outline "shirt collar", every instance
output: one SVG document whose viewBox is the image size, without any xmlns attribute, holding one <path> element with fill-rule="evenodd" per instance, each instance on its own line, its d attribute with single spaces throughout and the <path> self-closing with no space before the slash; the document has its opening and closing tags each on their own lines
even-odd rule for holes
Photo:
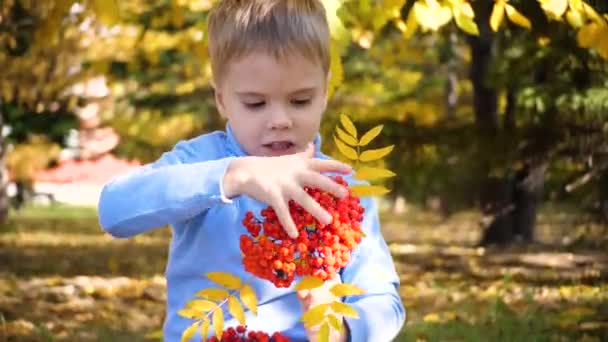
<svg viewBox="0 0 608 342">
<path fill-rule="evenodd" d="M 227 147 L 231 154 L 238 157 L 244 156 L 248 155 L 242 147 L 242 146 L 237 140 L 231 127 L 229 123 L 226 123 L 225 129 L 226 131 L 226 139 Z M 319 156 L 321 152 L 320 148 L 321 146 L 321 137 L 318 131 L 313 141 L 315 148 L 315 156 Z"/>
</svg>

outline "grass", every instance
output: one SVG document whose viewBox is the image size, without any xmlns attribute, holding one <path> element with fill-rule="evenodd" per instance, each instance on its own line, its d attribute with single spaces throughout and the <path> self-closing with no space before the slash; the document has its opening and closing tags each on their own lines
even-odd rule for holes
<svg viewBox="0 0 608 342">
<path fill-rule="evenodd" d="M 594 228 L 598 236 L 589 236 L 591 231 L 575 212 L 544 208 L 539 218 L 540 245 L 516 246 L 501 250 L 474 248 L 474 241 L 480 233 L 475 212 L 462 213 L 447 219 L 415 208 L 403 216 L 382 215 L 383 227 L 401 279 L 401 294 L 408 313 L 408 321 L 395 341 L 608 341 L 608 253 L 597 245 L 597 239 L 606 238 L 604 226 Z M 162 277 L 170 234 L 169 229 L 161 229 L 130 239 L 113 239 L 102 231 L 98 224 L 95 209 L 54 206 L 49 208 L 29 207 L 13 213 L 9 225 L 0 229 L 0 331 L 0 341 L 145 341 L 144 335 L 161 327 L 163 318 L 165 286 Z M 577 237 L 578 244 L 563 244 L 563 237 Z"/>
</svg>

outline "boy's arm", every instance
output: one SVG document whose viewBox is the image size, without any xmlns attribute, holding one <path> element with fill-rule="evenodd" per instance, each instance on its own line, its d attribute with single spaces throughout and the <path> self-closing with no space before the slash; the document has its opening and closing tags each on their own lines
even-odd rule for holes
<svg viewBox="0 0 608 342">
<path fill-rule="evenodd" d="M 355 285 L 363 289 L 365 293 L 359 296 L 346 297 L 344 301 L 354 307 L 358 313 L 359 318 L 344 318 L 349 331 L 349 341 L 357 342 L 374 341 L 391 341 L 400 331 L 405 321 L 405 310 L 399 295 L 399 277 L 395 270 L 394 264 L 387 245 L 381 234 L 376 201 L 369 198 L 362 198 L 362 202 L 368 201 L 372 204 L 364 206 L 366 210 L 362 224 L 366 237 L 362 238 L 361 242 L 348 266 L 343 269 L 341 276 L 343 282 Z"/>
<path fill-rule="evenodd" d="M 185 220 L 194 216 L 214 204 L 232 202 L 223 195 L 222 180 L 226 170 L 233 157 L 194 163 L 185 163 L 190 159 L 194 160 L 196 155 L 194 150 L 188 142 L 179 142 L 172 151 L 164 153 L 160 159 L 133 172 L 115 179 L 104 186 L 99 201 L 98 208 L 100 225 L 109 233 L 116 237 L 130 237 L 150 229 Z M 204 148 L 211 149 L 214 147 L 202 146 Z M 213 152 L 208 150 L 198 153 Z M 210 143 L 205 145 L 214 145 Z"/>
</svg>

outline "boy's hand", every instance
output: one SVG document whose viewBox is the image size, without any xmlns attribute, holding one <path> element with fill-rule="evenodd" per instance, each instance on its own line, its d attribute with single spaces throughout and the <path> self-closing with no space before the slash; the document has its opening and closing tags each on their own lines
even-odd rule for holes
<svg viewBox="0 0 608 342">
<path fill-rule="evenodd" d="M 316 201 L 303 190 L 305 186 L 318 189 L 331 193 L 340 198 L 347 194 L 346 189 L 321 173 L 329 172 L 345 174 L 351 172 L 351 167 L 338 161 L 314 159 L 314 147 L 311 143 L 306 151 L 290 155 L 275 157 L 246 157 L 240 158 L 230 163 L 223 180 L 223 188 L 226 197 L 230 198 L 240 194 L 245 194 L 274 208 L 278 219 L 290 237 L 296 238 L 298 234 L 295 224 L 289 212 L 288 201 L 293 200 L 321 222 L 327 224 L 331 223 L 333 219 L 329 213 Z"/>
<path fill-rule="evenodd" d="M 302 304 L 303 309 L 303 313 L 317 305 L 326 303 L 330 303 L 339 299 L 330 292 L 330 288 L 334 285 L 341 282 L 340 275 L 336 273 L 334 279 L 328 280 L 320 287 L 310 290 L 306 290 L 298 291 L 297 294 L 298 298 Z M 344 324 L 340 332 L 330 327 L 329 342 L 344 342 L 348 340 L 348 336 Z M 306 330 L 307 336 L 309 341 L 314 342 L 318 341 L 319 326 L 314 327 Z M 341 315 L 335 314 L 338 318 L 338 320 L 343 322 L 343 318 Z"/>
</svg>

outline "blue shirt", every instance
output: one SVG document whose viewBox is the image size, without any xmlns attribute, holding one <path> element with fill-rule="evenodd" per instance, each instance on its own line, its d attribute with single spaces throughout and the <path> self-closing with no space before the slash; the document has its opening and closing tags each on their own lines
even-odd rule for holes
<svg viewBox="0 0 608 342">
<path fill-rule="evenodd" d="M 229 272 L 245 280 L 252 276 L 244 270 L 239 244 L 239 236 L 248 231 L 240 224 L 246 212 L 251 210 L 257 216 L 266 205 L 245 195 L 228 199 L 223 195 L 222 178 L 230 162 L 246 154 L 235 138 L 230 126 L 226 124 L 226 131 L 217 131 L 177 143 L 172 150 L 163 154 L 158 160 L 131 173 L 114 179 L 103 187 L 98 208 L 100 223 L 103 229 L 115 237 L 126 238 L 169 224 L 173 233 L 165 272 L 167 280 L 167 310 L 163 330 L 165 341 L 180 341 L 181 334 L 193 321 L 180 316 L 176 313 L 201 289 L 217 286 L 201 275 L 216 271 Z M 361 198 L 361 204 L 365 209 L 362 228 L 366 236 L 352 254 L 350 263 L 341 271 L 342 281 L 359 286 L 366 291 L 364 295 L 343 298 L 358 311 L 359 319 L 345 318 L 350 334 L 350 342 L 376 342 L 389 341 L 397 335 L 405 320 L 405 311 L 398 292 L 399 279 L 386 243 L 381 235 L 376 202 L 371 198 Z M 265 331 L 270 334 L 278 330 L 295 341 L 307 341 L 301 320 L 302 308 L 293 288 L 276 288 L 268 281 L 256 277 L 251 284 L 258 296 L 258 315 L 246 311 L 248 329 Z M 321 137 L 317 133 L 315 158 L 330 159 L 319 150 Z M 225 327 L 239 325 L 225 310 Z M 192 341 L 200 341 L 200 328 Z M 349 184 L 353 180 L 347 177 Z"/>
</svg>

